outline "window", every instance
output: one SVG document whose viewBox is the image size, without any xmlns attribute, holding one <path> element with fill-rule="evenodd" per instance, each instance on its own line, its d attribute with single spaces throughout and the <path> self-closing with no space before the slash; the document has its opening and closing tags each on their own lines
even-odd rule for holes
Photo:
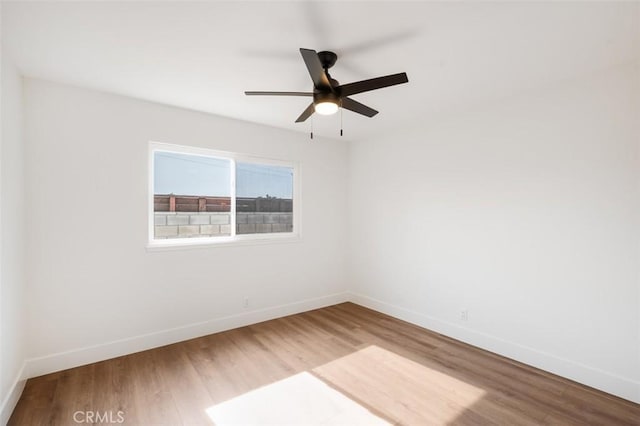
<svg viewBox="0 0 640 426">
<path fill-rule="evenodd" d="M 256 239 L 286 238 L 297 235 L 296 192 L 296 164 L 288 162 L 248 157 L 242 155 L 174 145 L 151 143 L 150 154 L 150 216 L 149 237 L 150 245 L 175 245 L 225 242 Z"/>
<path fill-rule="evenodd" d="M 256 163 L 237 162 L 236 167 L 236 234 L 270 233 L 293 232 L 293 167 L 269 165 Z"/>
</svg>

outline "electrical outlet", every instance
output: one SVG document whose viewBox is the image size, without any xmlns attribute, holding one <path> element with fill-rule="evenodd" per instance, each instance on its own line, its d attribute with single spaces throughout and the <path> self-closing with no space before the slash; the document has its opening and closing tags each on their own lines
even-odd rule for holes
<svg viewBox="0 0 640 426">
<path fill-rule="evenodd" d="M 249 306 L 249 298 L 244 298 L 244 303 L 243 301 L 244 308 L 248 308 Z"/>
<path fill-rule="evenodd" d="M 464 309 L 460 311 L 460 319 L 463 321 L 468 321 L 468 309 Z"/>
</svg>

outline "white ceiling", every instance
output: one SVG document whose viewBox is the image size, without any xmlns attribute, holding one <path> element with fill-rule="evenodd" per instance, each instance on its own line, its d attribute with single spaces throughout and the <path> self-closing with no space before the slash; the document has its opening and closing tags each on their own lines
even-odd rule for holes
<svg viewBox="0 0 640 426">
<path fill-rule="evenodd" d="M 312 84 L 297 49 L 334 50 L 340 57 L 331 75 L 343 83 L 404 71 L 409 74 L 409 84 L 353 96 L 381 113 L 371 119 L 344 112 L 345 139 L 358 139 L 393 130 L 415 120 L 429 120 L 452 111 L 469 108 L 640 58 L 640 2 L 530 2 L 493 3 L 477 2 L 197 2 L 44 2 L 2 3 L 3 45 L 25 75 L 47 79 L 308 133 L 311 123 L 295 124 L 294 120 L 308 104 L 308 98 L 244 97 L 243 90 L 309 91 Z M 340 115 L 314 119 L 315 133 L 332 137 L 338 135 Z"/>
</svg>

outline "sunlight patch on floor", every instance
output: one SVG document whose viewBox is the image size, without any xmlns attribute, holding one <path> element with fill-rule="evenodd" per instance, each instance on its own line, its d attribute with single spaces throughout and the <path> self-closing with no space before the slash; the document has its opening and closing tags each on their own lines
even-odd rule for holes
<svg viewBox="0 0 640 426">
<path fill-rule="evenodd" d="M 435 368 L 431 368 L 380 347 L 373 345 L 313 369 L 315 373 L 328 383 L 376 410 L 390 420 L 407 424 L 447 424 L 454 420 L 486 395 L 484 390 L 460 380 Z"/>
<path fill-rule="evenodd" d="M 303 372 L 288 378 L 254 390 L 206 409 L 208 415 L 217 426 L 239 425 L 389 425 L 389 423 L 373 414 L 365 408 L 331 387 L 308 372 Z"/>
</svg>

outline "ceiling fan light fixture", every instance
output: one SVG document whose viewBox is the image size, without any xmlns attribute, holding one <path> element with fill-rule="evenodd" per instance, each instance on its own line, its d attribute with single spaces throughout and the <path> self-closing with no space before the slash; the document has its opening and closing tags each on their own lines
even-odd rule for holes
<svg viewBox="0 0 640 426">
<path fill-rule="evenodd" d="M 334 114 L 338 111 L 339 107 L 340 99 L 338 95 L 332 92 L 324 92 L 316 91 L 314 94 L 314 101 L 313 103 L 315 112 L 321 115 L 330 115 Z"/>
<path fill-rule="evenodd" d="M 314 106 L 315 112 L 322 115 L 330 115 L 335 114 L 338 110 L 339 109 L 338 104 L 332 101 L 323 101 L 316 103 Z"/>
</svg>

